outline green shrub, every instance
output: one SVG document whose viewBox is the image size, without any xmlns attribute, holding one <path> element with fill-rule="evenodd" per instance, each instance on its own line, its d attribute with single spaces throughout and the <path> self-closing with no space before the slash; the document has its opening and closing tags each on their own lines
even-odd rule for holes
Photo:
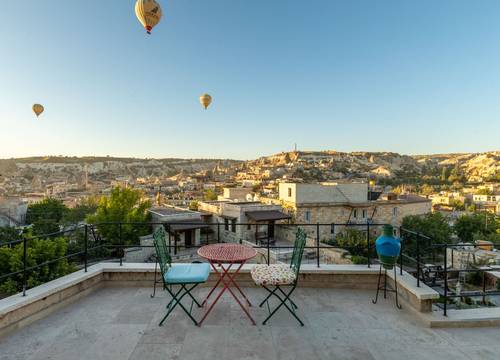
<svg viewBox="0 0 500 360">
<path fill-rule="evenodd" d="M 364 256 L 353 255 L 351 259 L 354 265 L 355 264 L 368 264 L 368 258 Z"/>
<path fill-rule="evenodd" d="M 66 259 L 61 259 L 57 261 L 49 262 L 67 255 L 67 239 L 62 237 L 51 239 L 28 239 L 27 256 L 26 266 L 29 268 L 42 265 L 27 272 L 27 283 L 29 288 L 45 283 L 75 271 L 75 266 Z M 24 244 L 22 243 L 12 247 L 4 246 L 0 248 L 0 276 L 6 274 L 23 270 L 23 262 Z M 7 294 L 12 294 L 21 291 L 23 286 L 23 274 L 19 273 L 1 281 L 0 284 L 0 293 Z"/>
</svg>

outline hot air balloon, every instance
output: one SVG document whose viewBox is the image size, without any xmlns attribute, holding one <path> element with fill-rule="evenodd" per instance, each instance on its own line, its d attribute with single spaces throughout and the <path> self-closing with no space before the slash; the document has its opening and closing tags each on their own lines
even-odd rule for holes
<svg viewBox="0 0 500 360">
<path fill-rule="evenodd" d="M 162 11 L 160 5 L 154 0 L 137 0 L 135 6 L 135 12 L 137 17 L 139 21 L 144 27 L 147 31 L 148 34 L 151 34 L 151 30 L 158 24 L 161 19 L 162 15 Z"/>
<path fill-rule="evenodd" d="M 32 107 L 33 111 L 36 115 L 38 118 L 39 116 L 42 112 L 43 114 L 44 108 L 41 104 L 34 104 Z"/>
<path fill-rule="evenodd" d="M 200 99 L 200 102 L 205 109 L 206 110 L 210 104 L 212 100 L 212 97 L 210 95 L 205 93 L 206 94 L 201 95 L 199 99 Z"/>
</svg>

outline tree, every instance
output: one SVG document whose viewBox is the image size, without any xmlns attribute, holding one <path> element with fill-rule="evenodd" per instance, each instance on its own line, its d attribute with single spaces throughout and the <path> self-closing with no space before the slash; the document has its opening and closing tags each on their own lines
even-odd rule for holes
<svg viewBox="0 0 500 360">
<path fill-rule="evenodd" d="M 431 185 L 425 184 L 421 186 L 420 193 L 423 195 L 430 195 L 434 193 L 435 192 L 434 188 Z"/>
<path fill-rule="evenodd" d="M 484 237 L 488 237 L 500 230 L 500 221 L 498 217 L 492 214 L 485 212 L 481 213 L 475 213 L 468 215 L 461 215 L 456 221 L 453 229 L 462 242 L 469 242 L 474 240 L 474 233 Z"/>
<path fill-rule="evenodd" d="M 26 222 L 33 225 L 33 234 L 39 236 L 54 233 L 59 231 L 62 220 L 69 209 L 64 205 L 62 201 L 52 198 L 46 198 L 36 203 L 28 205 L 26 217 Z"/>
<path fill-rule="evenodd" d="M 29 270 L 27 279 L 28 287 L 33 287 L 55 279 L 65 275 L 75 270 L 74 266 L 65 258 L 56 261 L 52 261 L 66 255 L 67 247 L 67 240 L 63 237 L 59 237 L 52 239 L 30 239 L 27 243 L 27 267 L 32 268 L 38 265 L 45 264 L 42 266 Z M 24 244 L 22 243 L 12 247 L 4 246 L 0 248 L 0 276 L 23 270 L 23 262 Z M 23 274 L 22 273 L 0 280 L 0 293 L 7 294 L 12 294 L 22 290 L 23 282 Z"/>
<path fill-rule="evenodd" d="M 446 182 L 449 176 L 449 171 L 448 167 L 443 167 L 442 170 L 441 177 L 441 181 Z"/>
<path fill-rule="evenodd" d="M 205 191 L 204 198 L 206 201 L 213 201 L 218 199 L 217 195 L 214 190 L 210 189 L 208 189 Z"/>
<path fill-rule="evenodd" d="M 351 255 L 359 257 L 367 257 L 367 238 L 366 233 L 359 230 L 350 228 L 346 228 L 343 232 L 339 233 L 335 238 L 334 241 L 329 241 L 328 244 L 332 245 L 337 246 L 344 249 L 349 251 Z"/>
<path fill-rule="evenodd" d="M 68 209 L 65 214 L 63 221 L 67 224 L 75 224 L 85 220 L 87 216 L 94 214 L 97 210 L 99 203 L 99 198 L 95 196 L 91 196 L 82 200 L 73 208 Z"/>
<path fill-rule="evenodd" d="M 9 242 L 20 240 L 22 239 L 22 233 L 18 228 L 6 226 L 7 227 L 0 227 L 0 244 L 4 243 Z"/>
<path fill-rule="evenodd" d="M 479 189 L 476 194 L 479 195 L 493 195 L 493 193 L 490 189 L 486 188 L 481 188 L 483 189 Z"/>
<path fill-rule="evenodd" d="M 417 215 L 404 216 L 401 228 L 404 229 L 420 233 L 430 238 L 433 244 L 442 244 L 451 242 L 452 229 L 448 223 L 448 221 L 441 213 L 438 212 L 434 213 L 429 213 L 423 216 Z M 404 242 L 404 251 L 410 256 L 415 257 L 417 253 L 416 248 L 416 237 L 407 233 L 402 230 L 402 235 Z M 428 241 L 421 241 L 420 245 L 421 254 L 425 253 L 430 245 Z"/>
<path fill-rule="evenodd" d="M 137 243 L 139 237 L 150 232 L 150 226 L 146 224 L 150 217 L 150 215 L 147 210 L 151 207 L 151 202 L 143 197 L 143 193 L 139 190 L 128 188 L 114 187 L 109 196 L 101 197 L 96 213 L 87 217 L 86 221 L 89 223 L 97 224 L 99 232 L 105 240 L 113 244 L 133 244 Z M 125 223 L 120 225 L 112 223 Z"/>
<path fill-rule="evenodd" d="M 450 205 L 454 210 L 459 211 L 464 211 L 465 209 L 465 207 L 464 202 L 461 201 L 457 199 L 453 199 L 451 200 L 450 201 Z"/>
<path fill-rule="evenodd" d="M 199 202 L 195 200 L 194 200 L 190 202 L 188 208 L 193 211 L 197 211 L 199 206 Z"/>
</svg>

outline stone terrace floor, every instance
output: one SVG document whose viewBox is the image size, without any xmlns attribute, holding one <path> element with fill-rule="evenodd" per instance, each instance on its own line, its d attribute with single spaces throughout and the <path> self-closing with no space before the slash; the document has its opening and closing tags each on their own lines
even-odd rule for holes
<svg viewBox="0 0 500 360">
<path fill-rule="evenodd" d="M 302 327 L 285 311 L 280 311 L 267 327 L 260 325 L 268 310 L 252 308 L 252 313 L 259 322 L 258 326 L 252 326 L 234 301 L 226 294 L 201 328 L 194 326 L 179 308 L 162 328 L 157 325 L 163 314 L 168 299 L 162 290 L 155 299 L 150 297 L 151 288 L 109 287 L 99 289 L 88 296 L 55 312 L 49 316 L 0 339 L 0 359 L 139 359 L 197 359 L 390 359 L 500 359 L 500 328 L 432 329 L 424 327 L 406 310 L 396 310 L 391 299 L 380 299 L 377 305 L 370 303 L 374 291 L 298 288 L 295 298 L 306 326 Z M 250 288 L 245 290 L 254 304 L 265 295 L 259 288 Z M 200 298 L 208 290 L 202 288 L 197 293 Z"/>
</svg>

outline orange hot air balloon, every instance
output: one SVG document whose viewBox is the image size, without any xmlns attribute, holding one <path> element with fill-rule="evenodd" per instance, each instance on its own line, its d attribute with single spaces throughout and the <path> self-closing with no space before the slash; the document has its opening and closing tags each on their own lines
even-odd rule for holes
<svg viewBox="0 0 500 360">
<path fill-rule="evenodd" d="M 147 31 L 148 34 L 151 34 L 151 30 L 160 22 L 162 15 L 162 10 L 159 4 L 154 0 L 137 0 L 135 6 L 135 12 L 137 17 L 139 21 L 144 27 Z"/>
<path fill-rule="evenodd" d="M 33 112 L 37 115 L 35 116 L 39 117 L 39 115 L 43 113 L 44 109 L 44 107 L 40 104 L 35 104 L 32 106 Z"/>
<path fill-rule="evenodd" d="M 206 94 L 201 95 L 199 99 L 200 99 L 200 102 L 205 109 L 206 110 L 211 103 L 212 101 L 212 97 L 208 94 L 204 93 Z"/>
</svg>

